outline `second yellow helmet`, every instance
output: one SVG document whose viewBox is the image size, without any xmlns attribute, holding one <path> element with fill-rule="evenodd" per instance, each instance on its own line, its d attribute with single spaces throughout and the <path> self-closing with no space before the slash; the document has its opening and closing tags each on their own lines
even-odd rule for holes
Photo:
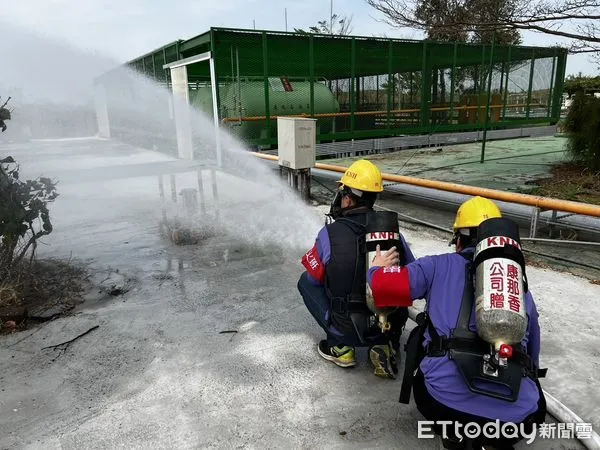
<svg viewBox="0 0 600 450">
<path fill-rule="evenodd" d="M 458 209 L 453 227 L 454 231 L 465 228 L 472 228 L 477 227 L 484 221 L 491 218 L 497 218 L 501 217 L 501 212 L 495 203 L 488 199 L 478 196 L 476 196 L 464 202 Z"/>
</svg>

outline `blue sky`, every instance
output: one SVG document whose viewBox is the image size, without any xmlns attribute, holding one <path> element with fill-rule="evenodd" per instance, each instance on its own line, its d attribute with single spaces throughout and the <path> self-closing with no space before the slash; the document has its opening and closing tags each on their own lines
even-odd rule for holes
<svg viewBox="0 0 600 450">
<path fill-rule="evenodd" d="M 176 39 L 186 39 L 201 33 L 213 26 L 253 28 L 253 20 L 258 29 L 285 30 L 285 9 L 287 9 L 288 29 L 308 27 L 329 16 L 330 0 L 298 0 L 294 1 L 276 0 L 20 0 L 3 2 L 1 13 L 3 21 L 24 27 L 122 61 L 128 60 Z M 334 12 L 353 16 L 353 34 L 409 38 L 418 39 L 422 37 L 419 32 L 408 29 L 394 29 L 380 22 L 381 16 L 362 0 L 334 0 Z M 598 74 L 598 68 L 584 55 L 575 55 L 568 58 L 567 74 L 582 72 L 586 74 Z M 567 45 L 568 41 L 545 35 L 526 32 L 523 36 L 525 45 Z"/>
</svg>

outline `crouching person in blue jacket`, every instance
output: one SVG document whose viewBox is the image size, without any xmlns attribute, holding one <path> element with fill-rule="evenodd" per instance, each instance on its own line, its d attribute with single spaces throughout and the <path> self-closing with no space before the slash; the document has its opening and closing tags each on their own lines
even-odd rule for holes
<svg viewBox="0 0 600 450">
<path fill-rule="evenodd" d="M 434 421 L 433 430 L 441 436 L 445 448 L 480 448 L 510 449 L 517 442 L 526 437 L 530 441 L 534 436 L 536 425 L 545 422 L 546 403 L 538 378 L 544 376 L 546 369 L 539 369 L 540 331 L 536 306 L 529 290 L 523 297 L 527 323 L 525 337 L 519 345 L 499 347 L 505 353 L 512 375 L 505 384 L 495 384 L 479 374 L 485 362 L 490 346 L 477 333 L 475 306 L 471 266 L 477 240 L 476 235 L 479 225 L 488 219 L 501 217 L 500 211 L 491 200 L 475 197 L 460 205 L 454 225 L 456 253 L 423 257 L 401 268 L 392 266 L 397 258 L 392 250 L 383 255 L 378 252 L 368 276 L 376 307 L 411 306 L 414 299 L 426 299 L 426 310 L 417 317 L 418 326 L 411 332 L 406 348 L 405 370 L 400 401 L 409 404 L 411 387 L 417 408 L 428 421 Z M 477 438 L 466 439 L 464 425 L 475 423 L 470 430 L 482 430 Z M 506 433 L 491 433 L 492 425 Z M 510 385 L 515 389 L 503 389 Z"/>
<path fill-rule="evenodd" d="M 306 270 L 298 280 L 298 288 L 308 310 L 326 333 L 326 339 L 321 340 L 317 346 L 318 354 L 323 358 L 343 368 L 356 366 L 355 347 L 369 347 L 369 358 L 376 376 L 394 379 L 397 369 L 400 337 L 408 317 L 407 308 L 398 308 L 386 317 L 392 329 L 384 334 L 376 324 L 370 325 L 370 318 L 374 315 L 367 307 L 366 299 L 367 287 L 366 282 L 367 270 L 365 253 L 360 249 L 364 240 L 368 213 L 372 212 L 377 193 L 383 191 L 382 177 L 377 167 L 367 160 L 359 160 L 351 165 L 339 182 L 340 186 L 332 205 L 330 214 L 335 221 L 323 227 L 318 234 L 313 247 L 302 257 L 302 263 Z M 401 234 L 402 251 L 397 262 L 404 264 L 413 261 L 414 257 Z"/>
</svg>

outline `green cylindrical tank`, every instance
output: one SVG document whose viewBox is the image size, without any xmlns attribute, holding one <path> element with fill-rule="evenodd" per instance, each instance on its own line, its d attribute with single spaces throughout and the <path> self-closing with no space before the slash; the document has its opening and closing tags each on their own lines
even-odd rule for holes
<svg viewBox="0 0 600 450">
<path fill-rule="evenodd" d="M 219 87 L 220 100 L 220 114 L 222 119 L 227 118 L 234 119 L 266 116 L 265 99 L 265 86 L 263 81 L 243 81 L 239 83 L 228 83 Z M 269 84 L 269 116 L 310 114 L 310 81 L 286 81 L 287 91 L 284 86 L 284 82 L 278 78 L 272 78 Z M 251 121 L 247 120 L 225 122 L 234 134 L 245 140 L 253 140 L 267 137 L 266 120 Z M 314 87 L 314 114 L 338 113 L 340 109 L 337 99 L 324 83 L 315 82 Z M 190 90 L 190 103 L 200 110 L 212 116 L 212 94 L 210 86 Z M 329 133 L 332 128 L 332 118 L 319 118 L 317 124 L 317 134 Z M 271 120 L 271 137 L 276 137 L 277 125 L 276 120 Z"/>
</svg>

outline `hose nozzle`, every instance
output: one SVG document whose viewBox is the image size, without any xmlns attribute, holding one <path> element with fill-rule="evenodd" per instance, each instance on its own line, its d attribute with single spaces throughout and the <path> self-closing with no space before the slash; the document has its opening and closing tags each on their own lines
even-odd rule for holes
<svg viewBox="0 0 600 450">
<path fill-rule="evenodd" d="M 388 314 L 380 313 L 378 317 L 379 317 L 379 325 L 382 331 L 385 332 L 389 331 L 391 329 L 391 325 L 388 321 L 387 319 L 387 315 Z"/>
</svg>

